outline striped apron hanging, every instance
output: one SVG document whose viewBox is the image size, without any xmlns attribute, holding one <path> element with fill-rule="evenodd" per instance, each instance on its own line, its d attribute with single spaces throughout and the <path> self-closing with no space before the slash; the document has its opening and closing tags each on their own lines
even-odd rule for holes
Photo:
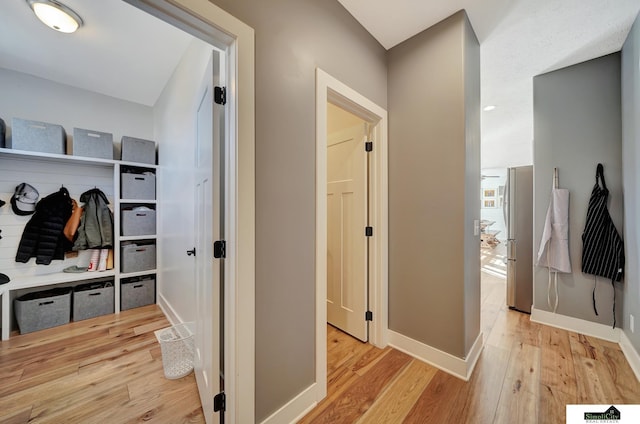
<svg viewBox="0 0 640 424">
<path fill-rule="evenodd" d="M 586 223 L 582 238 L 583 243 L 582 258 L 582 272 L 611 279 L 613 289 L 613 328 L 616 324 L 615 309 L 615 281 L 621 281 L 624 267 L 624 249 L 623 242 L 614 225 L 607 208 L 608 191 L 603 174 L 603 164 L 597 164 L 596 182 L 592 191 L 587 211 Z M 593 301 L 594 312 L 598 315 L 595 299 L 595 286 L 594 284 Z"/>
</svg>

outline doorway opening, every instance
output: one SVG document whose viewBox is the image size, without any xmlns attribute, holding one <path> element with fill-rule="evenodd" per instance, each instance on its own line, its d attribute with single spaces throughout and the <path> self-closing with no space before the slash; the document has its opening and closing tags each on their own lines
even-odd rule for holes
<svg viewBox="0 0 640 424">
<path fill-rule="evenodd" d="M 370 171 L 368 142 L 371 138 L 369 132 L 370 124 L 357 116 L 328 101 L 327 106 L 327 297 L 327 320 L 329 324 L 363 342 L 368 342 L 369 280 L 368 270 L 369 260 L 369 224 Z"/>
<path fill-rule="evenodd" d="M 532 264 L 533 226 L 532 206 L 533 192 L 533 165 L 516 167 L 483 169 L 481 185 L 481 295 L 482 299 L 481 312 L 481 331 L 486 335 L 488 344 L 497 343 L 496 337 L 492 328 L 502 326 L 507 319 L 507 311 L 515 310 L 529 315 L 533 301 Z"/>
<path fill-rule="evenodd" d="M 358 268 L 358 279 L 368 281 L 367 293 L 359 296 L 362 309 L 356 313 L 361 337 L 378 347 L 386 347 L 387 315 L 388 222 L 387 145 L 387 111 L 325 72 L 317 68 L 316 75 L 316 322 L 316 401 L 327 396 L 327 333 L 328 279 L 329 225 L 337 225 L 329 221 L 330 205 L 336 215 L 348 208 L 354 197 L 344 178 L 332 170 L 335 190 L 333 197 L 339 192 L 344 201 L 337 202 L 329 201 L 329 162 L 331 145 L 336 150 L 362 149 L 366 159 L 357 161 L 359 180 L 358 184 L 366 191 L 360 195 L 358 220 L 347 219 L 346 225 L 361 227 L 358 260 L 348 256 L 340 259 L 349 269 Z M 328 111 L 337 109 L 352 116 L 354 125 L 346 125 L 344 130 L 356 132 L 338 141 L 328 136 Z M 371 152 L 365 153 L 365 142 L 370 142 Z M 342 276 L 346 267 L 335 267 Z M 333 246 L 339 246 L 338 239 L 332 239 Z M 352 298 L 344 302 L 350 305 Z M 344 142 L 352 139 L 356 141 Z"/>
<path fill-rule="evenodd" d="M 485 341 L 489 338 L 492 329 L 500 316 L 504 314 L 506 310 L 507 257 L 506 252 L 507 239 L 506 214 L 505 209 L 507 172 L 506 168 L 488 168 L 481 170 L 481 207 L 480 238 L 481 246 L 480 250 L 481 282 L 481 331 L 485 336 Z"/>
<path fill-rule="evenodd" d="M 219 302 L 220 310 L 219 314 L 204 304 L 203 310 L 211 318 L 202 322 L 211 348 L 205 350 L 201 358 L 209 364 L 209 391 L 218 391 L 217 384 L 224 376 L 224 392 L 206 394 L 214 404 L 202 402 L 206 422 L 252 422 L 255 416 L 255 374 L 254 370 L 255 298 L 254 286 L 255 274 L 255 179 L 254 44 L 254 30 L 210 2 L 193 3 L 182 0 L 123 0 L 128 3 L 208 43 L 219 51 L 221 64 L 216 66 L 226 78 L 220 103 L 224 104 L 224 113 L 213 112 L 206 107 L 199 108 L 203 116 L 212 114 L 213 123 L 203 118 L 202 123 L 212 124 L 210 128 L 198 128 L 214 131 L 225 128 L 218 143 L 215 151 L 210 152 L 203 146 L 206 156 L 213 155 L 222 166 L 217 167 L 222 173 L 205 173 L 201 181 L 208 183 L 200 189 L 200 204 L 203 208 L 200 227 L 210 227 L 213 240 L 224 242 L 221 255 L 209 254 L 214 246 L 206 240 L 196 252 L 211 263 L 203 268 L 207 270 L 206 274 L 201 273 L 203 283 L 211 282 L 205 295 L 215 298 L 214 303 Z M 225 200 L 217 204 L 218 211 L 211 211 L 214 196 Z M 163 307 L 168 319 L 176 318 L 174 312 Z M 214 283 L 215 276 L 220 276 L 220 290 Z M 224 257 L 224 264 L 212 262 Z M 210 99 L 213 86 L 206 89 Z M 223 344 L 217 334 L 225 335 Z M 225 359 L 223 363 L 215 352 Z"/>
</svg>

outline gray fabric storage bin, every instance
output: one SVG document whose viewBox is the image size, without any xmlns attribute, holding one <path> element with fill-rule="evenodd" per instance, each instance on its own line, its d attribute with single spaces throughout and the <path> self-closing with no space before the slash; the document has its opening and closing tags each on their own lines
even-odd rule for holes
<svg viewBox="0 0 640 424">
<path fill-rule="evenodd" d="M 74 287 L 73 292 L 73 320 L 76 321 L 87 319 L 103 315 L 114 313 L 114 280 L 88 283 Z"/>
<path fill-rule="evenodd" d="M 12 135 L 7 144 L 7 147 L 18 150 L 35 151 L 44 153 L 65 154 L 66 150 L 66 134 L 62 126 L 43 122 L 27 120 L 18 118 L 12 118 Z"/>
<path fill-rule="evenodd" d="M 122 236 L 129 236 L 152 235 L 156 235 L 156 211 L 151 209 L 147 210 L 131 210 L 123 209 L 121 217 L 121 228 Z"/>
<path fill-rule="evenodd" d="M 102 132 L 79 128 L 73 128 L 72 155 L 78 156 L 109 159 L 113 159 L 113 135 L 110 133 Z"/>
<path fill-rule="evenodd" d="M 125 273 L 138 272 L 156 269 L 156 247 L 155 243 L 149 244 L 142 244 L 132 243 L 121 246 L 121 256 L 120 260 L 121 264 L 121 272 Z"/>
<path fill-rule="evenodd" d="M 123 136 L 121 140 L 121 160 L 123 161 L 152 164 L 156 164 L 156 144 L 154 141 L 131 137 L 127 136 Z"/>
<path fill-rule="evenodd" d="M 155 200 L 156 196 L 155 175 L 151 173 L 144 174 L 130 173 L 121 173 L 121 198 L 124 199 L 149 200 Z"/>
<path fill-rule="evenodd" d="M 155 278 L 151 277 L 141 277 L 139 278 L 124 280 L 121 283 L 121 310 L 125 310 L 148 305 L 155 303 Z"/>
<path fill-rule="evenodd" d="M 69 323 L 71 311 L 71 296 L 72 288 L 66 287 L 64 288 L 55 288 L 43 291 L 34 292 L 23 295 L 14 300 L 14 310 L 20 333 L 24 334 Z"/>
</svg>

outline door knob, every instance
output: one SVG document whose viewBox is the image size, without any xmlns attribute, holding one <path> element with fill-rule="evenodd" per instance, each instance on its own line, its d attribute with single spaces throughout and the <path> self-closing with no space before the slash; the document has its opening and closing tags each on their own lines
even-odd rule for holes
<svg viewBox="0 0 640 424">
<path fill-rule="evenodd" d="M 196 248 L 194 247 L 193 249 L 189 250 L 186 251 L 187 255 L 190 256 L 196 256 Z"/>
</svg>

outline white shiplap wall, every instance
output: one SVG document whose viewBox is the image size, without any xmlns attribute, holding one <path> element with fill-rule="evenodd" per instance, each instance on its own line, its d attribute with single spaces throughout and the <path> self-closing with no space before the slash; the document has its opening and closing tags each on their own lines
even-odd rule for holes
<svg viewBox="0 0 640 424">
<path fill-rule="evenodd" d="M 106 165 L 69 163 L 40 159 L 20 158 L 4 156 L 0 156 L 0 199 L 5 201 L 6 205 L 0 208 L 0 229 L 2 230 L 0 242 L 0 272 L 4 273 L 9 276 L 12 280 L 39 275 L 43 275 L 60 272 L 66 267 L 71 265 L 80 264 L 87 261 L 87 252 L 83 252 L 77 257 L 62 260 L 54 260 L 48 265 L 36 265 L 34 257 L 27 264 L 14 262 L 18 245 L 25 226 L 33 215 L 21 216 L 15 214 L 11 208 L 10 201 L 16 186 L 25 181 L 37 189 L 41 198 L 59 190 L 62 185 L 68 190 L 71 196 L 80 204 L 79 198 L 82 193 L 95 187 L 103 191 L 107 196 L 112 206 L 114 197 L 114 174 L 113 165 Z"/>
</svg>

